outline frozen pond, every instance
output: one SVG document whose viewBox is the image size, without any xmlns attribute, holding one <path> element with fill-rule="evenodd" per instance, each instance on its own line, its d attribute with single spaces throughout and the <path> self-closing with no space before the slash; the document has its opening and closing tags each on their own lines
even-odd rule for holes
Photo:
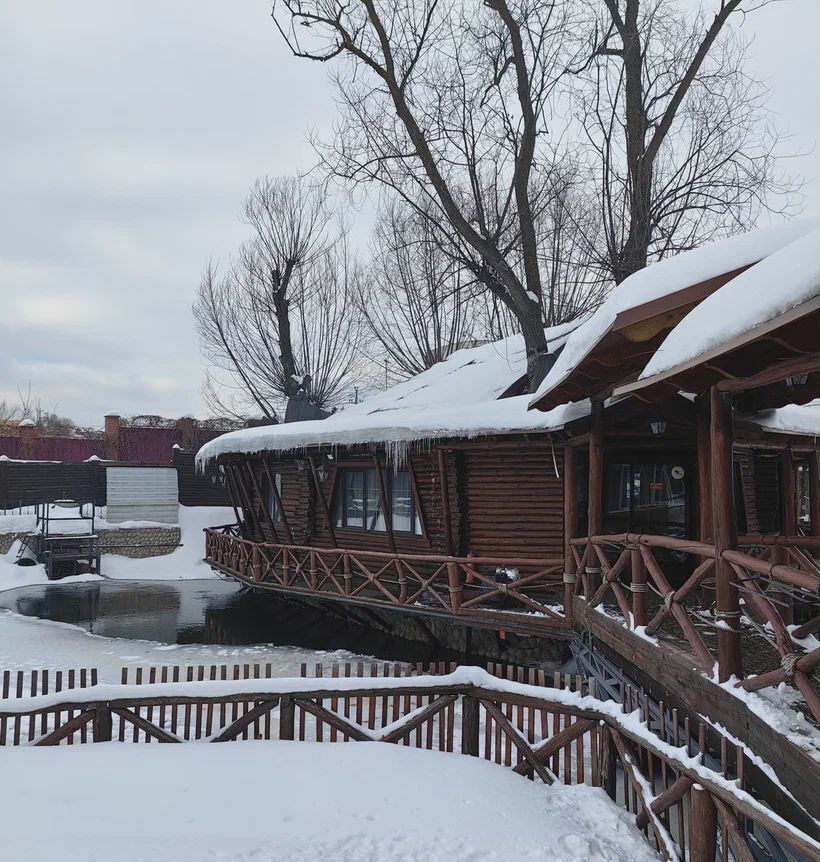
<svg viewBox="0 0 820 862">
<path fill-rule="evenodd" d="M 232 583 L 210 578 L 205 580 L 163 581 L 120 581 L 98 580 L 86 582 L 34 584 L 0 592 L 0 670 L 57 669 L 96 667 L 102 680 L 119 681 L 120 667 L 153 664 L 185 665 L 272 663 L 275 675 L 299 675 L 301 665 L 365 660 L 422 661 L 441 658 L 423 645 L 345 623 L 323 613 L 299 607 L 266 595 L 253 595 Z"/>
</svg>

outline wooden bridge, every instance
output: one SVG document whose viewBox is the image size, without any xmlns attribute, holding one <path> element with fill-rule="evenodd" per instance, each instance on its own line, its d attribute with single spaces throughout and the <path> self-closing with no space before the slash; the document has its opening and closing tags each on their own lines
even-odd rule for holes
<svg viewBox="0 0 820 862">
<path fill-rule="evenodd" d="M 707 862 L 732 858 L 741 862 L 784 857 L 763 854 L 768 846 L 795 859 L 820 860 L 820 844 L 814 836 L 756 799 L 750 787 L 748 749 L 721 736 L 715 759 L 706 741 L 715 729 L 681 722 L 661 704 L 658 722 L 648 699 L 637 691 L 625 690 L 622 704 L 597 699 L 588 681 L 573 679 L 567 689 L 533 670 L 507 674 L 519 679 L 505 679 L 476 668 L 439 668 L 443 675 L 417 675 L 408 667 L 396 668 L 397 676 L 378 676 L 378 667 L 357 666 L 355 675 L 342 675 L 337 667 L 330 677 L 289 679 L 262 678 L 257 666 L 252 679 L 209 679 L 157 682 L 140 674 L 142 684 L 98 685 L 46 694 L 5 698 L 0 704 L 1 727 L 28 725 L 29 734 L 14 733 L 14 743 L 40 745 L 111 741 L 180 743 L 193 739 L 210 742 L 256 739 L 381 742 L 482 757 L 529 779 L 546 783 L 584 783 L 603 787 L 612 799 L 634 815 L 636 825 L 666 858 Z M 193 676 L 176 668 L 167 677 Z"/>
</svg>

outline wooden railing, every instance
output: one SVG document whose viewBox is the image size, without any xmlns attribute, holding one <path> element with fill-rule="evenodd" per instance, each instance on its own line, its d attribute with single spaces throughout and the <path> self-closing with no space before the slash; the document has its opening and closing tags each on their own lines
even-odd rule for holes
<svg viewBox="0 0 820 862">
<path fill-rule="evenodd" d="M 0 701 L 0 721 L 26 721 L 37 728 L 42 716 L 54 717 L 46 733 L 37 736 L 30 745 L 55 745 L 69 741 L 112 741 L 125 738 L 118 728 L 126 725 L 134 730 L 133 741 L 179 743 L 186 740 L 183 724 L 194 715 L 204 716 L 204 741 L 225 742 L 247 737 L 289 740 L 313 738 L 324 741 L 383 742 L 486 758 L 530 779 L 546 783 L 584 783 L 603 787 L 612 799 L 635 815 L 635 824 L 656 844 L 663 858 L 715 862 L 718 850 L 717 835 L 722 833 L 722 857 L 748 862 L 756 858 L 752 849 L 764 834 L 807 859 L 820 859 L 820 842 L 743 791 L 744 749 L 738 745 L 717 771 L 692 754 L 689 739 L 651 732 L 640 703 L 629 703 L 629 714 L 620 705 L 579 692 L 500 679 L 477 668 L 461 668 L 441 676 L 210 680 L 132 685 L 107 685 Z M 727 778 L 729 761 L 733 761 L 735 781 Z M 78 735 L 83 727 L 90 729 L 84 740 Z M 312 719 L 312 728 L 298 717 Z"/>
<path fill-rule="evenodd" d="M 705 625 L 717 629 L 727 626 L 738 632 L 742 621 L 706 609 L 703 601 L 696 601 L 699 592 L 715 588 L 706 582 L 714 573 L 716 552 L 712 544 L 653 535 L 623 534 L 580 538 L 571 540 L 572 554 L 589 607 L 599 606 L 611 592 L 626 625 L 652 637 L 670 622 L 675 622 L 696 663 L 711 675 L 719 656 L 708 646 L 701 630 Z M 820 594 L 820 573 L 813 555 L 820 541 L 798 537 L 749 537 L 742 539 L 743 550 L 725 550 L 722 555 L 736 575 L 733 585 L 741 594 L 744 619 L 755 630 L 748 635 L 768 640 L 779 661 L 779 667 L 739 680 L 736 685 L 752 692 L 785 682 L 798 689 L 816 720 L 820 722 L 820 694 L 812 675 L 820 665 L 820 648 L 806 646 L 805 638 L 820 629 L 820 617 L 815 616 L 795 628 L 784 619 L 783 608 L 805 600 L 808 609 Z M 673 589 L 656 552 L 660 551 L 695 558 L 691 573 L 681 586 Z M 650 593 L 656 594 L 658 601 L 650 602 Z M 771 553 L 779 547 L 781 554 Z"/>
<path fill-rule="evenodd" d="M 258 588 L 317 595 L 324 598 L 468 619 L 473 624 L 526 633 L 569 633 L 569 625 L 563 615 L 562 596 L 563 560 L 504 557 L 458 557 L 428 554 L 401 554 L 256 542 L 237 536 L 235 527 L 206 529 L 206 560 L 215 567 Z"/>
</svg>

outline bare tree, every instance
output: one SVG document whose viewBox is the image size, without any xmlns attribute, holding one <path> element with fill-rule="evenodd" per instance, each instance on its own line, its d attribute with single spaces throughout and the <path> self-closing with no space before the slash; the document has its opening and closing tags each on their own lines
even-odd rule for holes
<svg viewBox="0 0 820 862">
<path fill-rule="evenodd" d="M 464 283 L 472 278 L 442 247 L 430 221 L 394 199 L 383 203 L 379 210 L 371 248 L 371 262 L 358 286 L 356 302 L 367 325 L 375 350 L 368 351 L 375 358 L 378 353 L 387 363 L 392 377 L 405 378 L 421 372 L 446 358 L 476 333 L 476 323 L 470 290 Z"/>
<path fill-rule="evenodd" d="M 548 367 L 542 301 L 543 288 L 536 223 L 544 204 L 552 153 L 546 137 L 549 98 L 569 62 L 565 55 L 572 3 L 512 3 L 496 0 L 457 3 L 444 0 L 366 0 L 353 4 L 340 0 L 282 0 L 273 7 L 273 19 L 295 56 L 326 62 L 333 60 L 343 113 L 334 142 L 322 150 L 324 162 L 337 176 L 354 183 L 380 182 L 433 221 L 478 284 L 511 313 L 524 336 L 533 386 Z"/>
<path fill-rule="evenodd" d="M 598 17 L 590 60 L 579 70 L 578 111 L 594 155 L 593 172 L 597 178 L 604 239 L 601 261 L 617 284 L 652 260 L 696 246 L 708 238 L 750 227 L 772 192 L 789 191 L 776 172 L 776 138 L 763 109 L 765 90 L 744 72 L 745 43 L 729 24 L 746 12 L 740 0 L 713 0 L 713 10 L 689 11 L 673 0 L 605 0 L 591 4 Z"/>
<path fill-rule="evenodd" d="M 212 363 L 202 391 L 213 410 L 236 416 L 247 412 L 249 404 L 268 418 L 278 418 L 285 399 L 300 394 L 322 409 L 335 403 L 354 373 L 360 327 L 351 299 L 356 270 L 344 229 L 336 223 L 321 190 L 298 178 L 262 179 L 256 182 L 246 202 L 244 215 L 254 234 L 221 275 L 214 263 L 207 264 L 193 309 L 204 355 Z"/>
</svg>

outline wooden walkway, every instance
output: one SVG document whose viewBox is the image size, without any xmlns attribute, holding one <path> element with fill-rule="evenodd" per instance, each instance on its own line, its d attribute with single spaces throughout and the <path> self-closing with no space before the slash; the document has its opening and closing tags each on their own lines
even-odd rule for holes
<svg viewBox="0 0 820 862">
<path fill-rule="evenodd" d="M 691 743 L 692 735 L 705 739 L 705 731 L 689 727 L 680 735 L 652 729 L 648 704 L 629 693 L 625 707 L 596 699 L 584 680 L 571 680 L 570 689 L 549 686 L 549 679 L 532 671 L 529 682 L 497 677 L 477 668 L 460 668 L 442 675 L 417 675 L 414 668 L 399 668 L 399 677 L 378 675 L 380 666 L 358 670 L 337 667 L 321 678 L 277 679 L 263 677 L 264 665 L 248 679 L 207 679 L 175 682 L 149 682 L 143 673 L 141 684 L 98 685 L 47 694 L 9 697 L 0 702 L 0 720 L 35 727 L 34 746 L 103 741 L 179 743 L 195 739 L 208 743 L 253 739 L 382 742 L 482 757 L 529 779 L 547 783 L 584 783 L 603 787 L 613 800 L 634 815 L 635 823 L 666 859 L 688 858 L 694 862 L 716 862 L 719 846 L 740 862 L 752 862 L 755 841 L 774 840 L 807 859 L 820 860 L 820 844 L 815 837 L 787 822 L 745 792 L 745 749 L 725 741 L 719 767 L 709 767 Z M 45 716 L 46 733 L 39 733 Z"/>
</svg>

